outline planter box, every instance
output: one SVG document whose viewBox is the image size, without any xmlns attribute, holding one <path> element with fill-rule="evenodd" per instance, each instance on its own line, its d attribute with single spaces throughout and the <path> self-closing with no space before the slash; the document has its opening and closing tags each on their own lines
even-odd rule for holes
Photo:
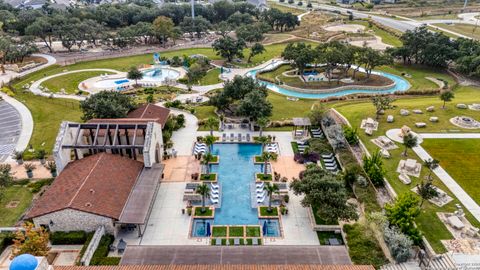
<svg viewBox="0 0 480 270">
<path fill-rule="evenodd" d="M 253 160 L 254 164 L 264 164 L 263 159 L 262 161 L 261 156 L 257 155 L 253 157 Z"/>
<path fill-rule="evenodd" d="M 214 218 L 215 212 L 215 208 L 206 206 L 206 208 L 205 206 L 206 212 L 205 213 L 201 213 L 202 206 L 195 206 L 193 209 L 192 214 L 193 218 Z"/>
<path fill-rule="evenodd" d="M 264 174 L 262 173 L 256 173 L 255 176 L 255 181 L 273 181 L 273 175 L 271 174 L 267 174 L 267 178 L 264 178 Z"/>
<path fill-rule="evenodd" d="M 206 174 L 201 174 L 200 177 L 200 181 L 215 182 L 217 182 L 218 177 L 217 173 L 210 173 L 210 178 L 208 179 L 204 178 L 206 177 Z"/>
<path fill-rule="evenodd" d="M 263 219 L 268 218 L 279 218 L 280 214 L 280 211 L 278 207 L 274 206 L 272 206 L 272 212 L 267 212 L 268 206 L 259 206 L 258 209 L 258 217 Z"/>
</svg>

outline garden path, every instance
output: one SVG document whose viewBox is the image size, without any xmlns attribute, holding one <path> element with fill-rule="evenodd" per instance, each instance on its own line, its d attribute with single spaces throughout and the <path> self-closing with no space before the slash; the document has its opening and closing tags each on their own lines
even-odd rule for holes
<svg viewBox="0 0 480 270">
<path fill-rule="evenodd" d="M 467 210 L 471 212 L 474 217 L 480 222 L 480 207 L 450 175 L 440 166 L 433 171 L 441 181 L 445 184 L 464 206 Z M 452 133 L 454 134 L 446 133 L 421 133 L 420 136 L 424 139 L 428 138 L 433 139 L 480 139 L 480 133 L 467 134 L 463 133 Z M 432 158 L 428 152 L 420 145 L 411 149 L 423 160 L 431 159 Z"/>
</svg>

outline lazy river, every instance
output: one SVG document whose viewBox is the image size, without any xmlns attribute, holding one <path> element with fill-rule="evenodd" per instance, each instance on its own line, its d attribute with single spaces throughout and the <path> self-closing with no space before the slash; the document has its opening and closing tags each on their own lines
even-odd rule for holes
<svg viewBox="0 0 480 270">
<path fill-rule="evenodd" d="M 378 71 L 372 71 L 372 75 L 373 74 L 385 77 L 395 82 L 394 86 L 387 89 L 381 90 L 356 89 L 342 90 L 335 92 L 329 92 L 321 93 L 319 89 L 319 93 L 307 93 L 299 92 L 283 88 L 282 86 L 269 82 L 258 79 L 256 77 L 257 72 L 264 70 L 271 70 L 276 68 L 284 62 L 283 61 L 275 62 L 261 69 L 257 69 L 249 71 L 246 75 L 253 78 L 258 81 L 262 85 L 264 85 L 270 90 L 283 95 L 297 98 L 310 99 L 323 99 L 331 97 L 336 97 L 357 94 L 390 94 L 399 91 L 407 91 L 411 87 L 410 83 L 406 80 L 399 76 L 384 72 Z M 365 71 L 364 69 L 360 68 L 360 71 Z"/>
</svg>

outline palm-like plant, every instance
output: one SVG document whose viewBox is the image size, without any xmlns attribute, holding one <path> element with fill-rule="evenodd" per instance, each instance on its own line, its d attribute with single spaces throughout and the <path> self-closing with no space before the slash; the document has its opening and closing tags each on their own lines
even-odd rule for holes
<svg viewBox="0 0 480 270">
<path fill-rule="evenodd" d="M 277 158 L 277 154 L 272 152 L 264 151 L 261 156 L 262 159 L 264 163 L 264 175 L 266 178 L 268 171 L 268 163 L 272 160 L 274 160 L 274 162 Z"/>
<path fill-rule="evenodd" d="M 269 119 L 265 117 L 261 117 L 263 118 L 259 118 L 256 122 L 256 123 L 259 127 L 260 128 L 259 133 L 259 137 L 262 137 L 263 131 L 264 128 L 267 127 L 268 123 L 269 123 Z"/>
<path fill-rule="evenodd" d="M 213 136 L 213 132 L 214 128 L 218 126 L 218 121 L 217 119 L 213 117 L 210 117 L 206 120 L 205 125 L 209 128 L 210 132 L 210 136 Z"/>
<path fill-rule="evenodd" d="M 429 173 L 427 177 L 427 178 L 430 182 L 432 179 L 432 174 L 433 170 L 437 168 L 439 165 L 439 161 L 435 159 L 430 159 L 424 160 L 424 166 L 429 169 Z"/>
<path fill-rule="evenodd" d="M 269 203 L 267 211 L 270 212 L 272 211 L 272 197 L 274 193 L 278 194 L 279 188 L 277 184 L 272 184 L 267 182 L 264 186 L 264 190 L 266 191 L 268 196 L 269 196 Z"/>
<path fill-rule="evenodd" d="M 206 211 L 205 204 L 206 199 L 210 197 L 210 190 L 209 186 L 204 183 L 205 184 L 201 184 L 195 189 L 196 193 L 202 196 L 202 207 L 201 212 L 203 213 Z"/>
<path fill-rule="evenodd" d="M 415 147 L 418 145 L 418 138 L 410 133 L 407 134 L 407 135 L 403 137 L 403 144 L 405 147 L 405 149 L 403 153 L 404 156 L 407 156 L 408 153 L 407 152 L 408 149 Z"/>
<path fill-rule="evenodd" d="M 417 191 L 421 198 L 420 208 L 421 208 L 425 200 L 429 200 L 438 196 L 438 192 L 435 188 L 431 181 L 426 181 L 428 182 L 423 182 L 418 185 L 417 186 Z"/>
<path fill-rule="evenodd" d="M 204 155 L 202 160 L 202 164 L 206 166 L 206 175 L 209 176 L 210 174 L 210 166 L 209 168 L 210 163 L 214 161 L 214 156 L 209 152 Z"/>
<path fill-rule="evenodd" d="M 208 152 L 210 152 L 211 148 L 211 146 L 215 143 L 216 139 L 214 136 L 210 135 L 208 136 L 206 136 L 204 140 L 205 143 L 208 147 Z"/>
<path fill-rule="evenodd" d="M 260 136 L 255 138 L 255 142 L 258 143 L 262 144 L 262 149 L 264 148 L 265 144 L 269 143 L 272 140 L 269 137 L 265 136 Z"/>
</svg>

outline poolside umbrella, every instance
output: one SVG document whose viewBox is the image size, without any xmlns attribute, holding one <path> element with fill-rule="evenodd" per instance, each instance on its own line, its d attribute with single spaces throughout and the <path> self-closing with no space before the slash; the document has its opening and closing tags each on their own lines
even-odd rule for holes
<svg viewBox="0 0 480 270">
<path fill-rule="evenodd" d="M 267 223 L 268 222 L 264 221 L 262 231 L 264 236 L 266 236 L 267 232 Z"/>
<path fill-rule="evenodd" d="M 210 223 L 208 221 L 206 224 L 206 235 L 207 237 L 211 235 Z"/>
</svg>

